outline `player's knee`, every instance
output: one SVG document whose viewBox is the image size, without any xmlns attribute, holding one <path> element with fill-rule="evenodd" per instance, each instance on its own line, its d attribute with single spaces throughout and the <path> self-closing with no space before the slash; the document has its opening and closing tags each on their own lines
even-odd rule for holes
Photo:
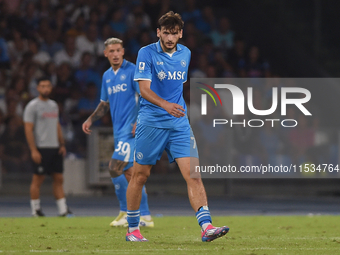
<svg viewBox="0 0 340 255">
<path fill-rule="evenodd" d="M 33 188 L 40 188 L 42 183 L 32 181 L 31 184 L 30 188 L 32 189 Z"/>
<path fill-rule="evenodd" d="M 123 173 L 124 165 L 125 162 L 119 161 L 112 159 L 109 164 L 109 171 L 111 178 L 115 178 L 120 176 Z"/>
<path fill-rule="evenodd" d="M 43 175 L 39 176 L 41 175 L 37 175 L 32 178 L 31 187 L 36 187 L 40 188 L 40 187 L 42 184 L 44 180 L 44 176 Z"/>
<path fill-rule="evenodd" d="M 150 174 L 149 173 L 139 172 L 135 172 L 137 173 L 133 173 L 132 177 L 138 185 L 144 185 L 146 182 Z"/>
<path fill-rule="evenodd" d="M 148 177 L 144 175 L 141 175 L 137 176 L 136 180 L 137 184 L 141 185 L 141 186 L 145 184 L 148 178 Z"/>
<path fill-rule="evenodd" d="M 109 171 L 111 178 L 115 178 L 120 176 L 119 172 L 118 174 L 114 169 L 109 169 Z"/>
<path fill-rule="evenodd" d="M 118 167 L 113 167 L 109 168 L 109 171 L 111 178 L 115 178 L 120 176 L 123 172 L 123 169 L 119 169 Z"/>
<path fill-rule="evenodd" d="M 57 176 L 56 174 L 53 178 L 53 181 L 55 185 L 62 185 L 63 183 L 63 179 L 64 181 L 63 176 L 64 175 L 59 174 Z"/>
</svg>

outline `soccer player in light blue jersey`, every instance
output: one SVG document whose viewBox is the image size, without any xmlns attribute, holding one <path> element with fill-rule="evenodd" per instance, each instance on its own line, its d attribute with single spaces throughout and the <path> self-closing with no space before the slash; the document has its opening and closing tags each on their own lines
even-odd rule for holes
<svg viewBox="0 0 340 255">
<path fill-rule="evenodd" d="M 195 139 L 186 114 L 186 106 L 183 97 L 183 83 L 186 82 L 191 53 L 188 48 L 177 42 L 182 36 L 184 22 L 179 15 L 171 11 L 160 17 L 157 32 L 159 41 L 142 48 L 138 54 L 134 80 L 139 82 L 141 97 L 140 108 L 137 120 L 134 170 L 127 191 L 127 219 L 129 226 L 126 236 L 126 241 L 148 241 L 141 234 L 139 230 L 139 219 L 140 215 L 139 204 L 141 202 L 143 186 L 150 174 L 151 168 L 160 158 L 165 149 L 171 162 L 176 161 L 187 184 L 188 194 L 191 205 L 196 213 L 196 217 L 201 228 L 202 241 L 208 242 L 224 235 L 229 231 L 229 227 L 213 227 L 207 201 L 206 193 L 200 176 L 190 176 L 190 170 L 194 170 L 199 164 L 198 155 Z"/>
<path fill-rule="evenodd" d="M 120 205 L 120 212 L 117 218 L 109 224 L 112 226 L 127 226 L 127 217 L 126 192 L 129 180 L 133 171 L 133 161 L 135 144 L 134 137 L 136 121 L 139 105 L 139 90 L 138 83 L 133 80 L 135 65 L 123 58 L 124 54 L 123 41 L 117 38 L 110 38 L 105 41 L 105 47 L 104 54 L 109 60 L 111 67 L 104 73 L 102 78 L 101 101 L 96 109 L 82 125 L 83 131 L 87 134 L 91 134 L 90 128 L 92 123 L 104 116 L 109 109 L 111 114 L 113 129 L 115 150 L 109 163 L 109 170 Z M 150 215 L 145 187 L 143 187 L 142 201 L 140 205 L 141 217 L 140 226 L 154 227 L 154 223 Z"/>
</svg>

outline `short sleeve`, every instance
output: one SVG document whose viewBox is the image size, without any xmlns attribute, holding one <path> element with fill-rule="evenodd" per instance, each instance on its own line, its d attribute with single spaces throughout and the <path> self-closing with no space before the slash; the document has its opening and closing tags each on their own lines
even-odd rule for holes
<svg viewBox="0 0 340 255">
<path fill-rule="evenodd" d="M 136 81 L 141 80 L 152 80 L 152 74 L 151 70 L 152 66 L 151 61 L 151 56 L 146 47 L 143 48 L 139 50 L 137 59 L 135 72 L 134 76 L 134 80 Z"/>
<path fill-rule="evenodd" d="M 100 100 L 105 102 L 109 102 L 108 98 L 108 94 L 107 94 L 108 92 L 106 88 L 105 81 L 105 79 L 104 74 L 102 78 L 101 93 Z"/>
<path fill-rule="evenodd" d="M 33 106 L 30 102 L 26 107 L 24 111 L 23 118 L 24 122 L 34 123 L 35 118 L 34 109 L 34 104 Z"/>
</svg>

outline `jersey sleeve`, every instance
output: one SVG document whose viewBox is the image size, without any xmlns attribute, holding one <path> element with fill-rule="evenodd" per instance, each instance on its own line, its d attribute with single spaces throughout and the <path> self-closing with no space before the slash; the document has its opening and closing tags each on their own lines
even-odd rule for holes
<svg viewBox="0 0 340 255">
<path fill-rule="evenodd" d="M 33 105 L 29 103 L 26 107 L 24 111 L 23 117 L 23 121 L 25 122 L 34 123 L 35 117 L 34 111 L 34 107 Z"/>
<path fill-rule="evenodd" d="M 152 65 L 151 60 L 151 56 L 147 49 L 145 48 L 143 48 L 139 50 L 137 59 L 135 71 L 134 78 L 135 81 L 142 80 L 152 80 L 152 70 L 151 72 Z"/>
<path fill-rule="evenodd" d="M 110 101 L 108 99 L 108 94 L 107 94 L 108 92 L 105 85 L 105 78 L 104 76 L 106 75 L 103 75 L 102 79 L 101 92 L 100 100 L 106 102 Z"/>
</svg>

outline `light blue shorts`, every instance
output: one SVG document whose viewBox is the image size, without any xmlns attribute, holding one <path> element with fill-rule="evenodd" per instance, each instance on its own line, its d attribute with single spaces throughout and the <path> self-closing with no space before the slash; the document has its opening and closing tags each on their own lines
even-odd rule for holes
<svg viewBox="0 0 340 255">
<path fill-rule="evenodd" d="M 126 136 L 124 137 L 114 138 L 114 142 L 115 148 L 114 152 L 112 156 L 112 159 L 116 159 L 121 161 L 128 162 L 128 164 L 124 167 L 124 171 L 128 169 L 133 166 L 134 155 L 135 145 L 135 138 L 131 136 Z"/>
<path fill-rule="evenodd" d="M 172 129 L 166 129 L 147 126 L 141 124 L 137 124 L 135 142 L 135 161 L 142 165 L 155 165 L 156 161 L 160 159 L 164 150 L 168 153 L 169 162 L 171 163 L 177 158 L 190 157 L 194 157 L 198 158 L 198 152 L 195 137 L 189 124 L 183 127 Z"/>
</svg>

